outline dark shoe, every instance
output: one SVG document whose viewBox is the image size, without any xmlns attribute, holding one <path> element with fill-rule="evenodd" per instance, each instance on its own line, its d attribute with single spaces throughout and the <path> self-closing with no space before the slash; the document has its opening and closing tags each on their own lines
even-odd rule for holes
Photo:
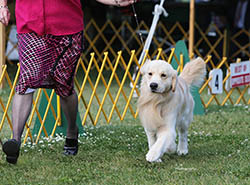
<svg viewBox="0 0 250 185">
<path fill-rule="evenodd" d="M 17 162 L 17 160 L 19 156 L 20 146 L 22 144 L 14 139 L 9 139 L 11 140 L 6 141 L 3 145 L 2 147 L 4 152 L 6 155 L 6 161 L 12 164 L 16 164 Z"/>
<path fill-rule="evenodd" d="M 76 155 L 78 151 L 78 139 L 70 139 L 66 138 L 66 139 L 64 147 L 63 151 L 64 150 L 63 154 L 66 155 Z"/>
</svg>

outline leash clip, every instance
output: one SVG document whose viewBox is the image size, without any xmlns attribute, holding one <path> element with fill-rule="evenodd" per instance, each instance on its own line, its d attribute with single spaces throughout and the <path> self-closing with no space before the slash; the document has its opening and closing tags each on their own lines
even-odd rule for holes
<svg viewBox="0 0 250 185">
<path fill-rule="evenodd" d="M 158 14 L 159 15 L 163 13 L 164 17 L 167 17 L 168 15 L 167 11 L 160 5 L 156 4 L 154 8 L 154 10 L 153 15 Z"/>
</svg>

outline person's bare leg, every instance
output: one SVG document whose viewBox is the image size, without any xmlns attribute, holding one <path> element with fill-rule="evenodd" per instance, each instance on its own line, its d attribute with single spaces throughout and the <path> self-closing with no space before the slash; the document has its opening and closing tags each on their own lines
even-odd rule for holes
<svg viewBox="0 0 250 185">
<path fill-rule="evenodd" d="M 24 129 L 25 124 L 28 118 L 31 111 L 33 98 L 33 93 L 22 95 L 16 93 L 13 98 L 12 111 L 13 132 L 13 139 L 14 139 L 19 142 L 21 141 L 21 137 Z"/>
<path fill-rule="evenodd" d="M 73 93 L 73 94 L 67 97 L 60 97 L 62 109 L 66 117 L 68 123 L 66 137 L 70 139 L 76 139 L 78 138 L 77 133 L 78 135 L 78 128 L 76 124 L 76 120 L 78 109 L 78 98 L 76 94 L 77 93 Z"/>
</svg>

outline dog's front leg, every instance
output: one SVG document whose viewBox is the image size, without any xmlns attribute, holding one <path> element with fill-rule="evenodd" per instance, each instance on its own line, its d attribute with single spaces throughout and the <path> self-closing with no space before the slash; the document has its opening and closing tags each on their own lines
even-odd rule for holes
<svg viewBox="0 0 250 185">
<path fill-rule="evenodd" d="M 169 128 L 163 127 L 165 128 L 160 128 L 158 132 L 157 133 L 157 139 L 155 143 L 150 149 L 146 156 L 146 160 L 150 162 L 160 162 L 161 159 L 160 159 L 164 153 L 165 152 L 169 150 L 175 150 L 176 147 L 175 142 L 176 134 L 175 129 L 171 128 Z"/>
<path fill-rule="evenodd" d="M 149 150 L 150 150 L 152 146 L 153 146 L 156 141 L 156 132 L 154 131 L 150 131 L 146 129 L 145 128 L 145 132 L 147 137 Z"/>
</svg>

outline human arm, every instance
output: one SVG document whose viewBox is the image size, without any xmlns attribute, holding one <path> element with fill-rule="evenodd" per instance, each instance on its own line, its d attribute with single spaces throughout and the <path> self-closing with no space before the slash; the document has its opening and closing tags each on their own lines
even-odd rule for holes
<svg viewBox="0 0 250 185">
<path fill-rule="evenodd" d="M 104 4 L 108 5 L 121 6 L 127 6 L 136 2 L 136 0 L 95 0 L 97 1 Z"/>
<path fill-rule="evenodd" d="M 10 14 L 7 4 L 7 0 L 0 0 L 0 22 L 4 24 L 6 26 L 7 26 L 10 19 Z"/>
</svg>

